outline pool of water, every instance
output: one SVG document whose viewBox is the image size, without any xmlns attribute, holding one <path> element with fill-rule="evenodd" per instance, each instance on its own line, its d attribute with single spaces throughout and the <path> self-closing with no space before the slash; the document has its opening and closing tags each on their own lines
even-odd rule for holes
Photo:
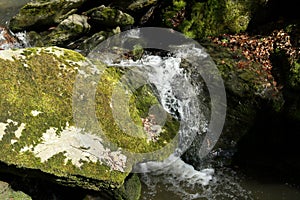
<svg viewBox="0 0 300 200">
<path fill-rule="evenodd" d="M 265 177 L 261 175 L 261 173 L 254 175 L 246 174 L 227 168 L 220 168 L 215 170 L 215 174 L 213 175 L 213 179 L 208 185 L 204 186 L 200 184 L 191 184 L 188 179 L 180 182 L 174 179 L 173 180 L 168 176 L 163 176 L 141 175 L 142 185 L 142 200 L 163 200 L 167 199 L 178 200 L 248 200 L 300 200 L 300 191 L 298 187 L 283 181 L 269 180 L 273 177 Z"/>
</svg>

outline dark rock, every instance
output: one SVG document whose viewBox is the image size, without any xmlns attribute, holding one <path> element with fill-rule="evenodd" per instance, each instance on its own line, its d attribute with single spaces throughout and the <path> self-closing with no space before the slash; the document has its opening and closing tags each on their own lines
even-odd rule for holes
<svg viewBox="0 0 300 200">
<path fill-rule="evenodd" d="M 107 7 L 103 5 L 102 6 L 95 8 L 92 9 L 84 13 L 83 14 L 87 15 L 89 18 L 91 22 L 91 24 L 95 24 L 108 27 L 114 27 L 118 26 L 122 27 L 135 24 L 134 23 L 134 18 L 128 14 L 123 12 L 122 11 L 115 8 Z"/>
<path fill-rule="evenodd" d="M 91 27 L 87 22 L 88 18 L 85 16 L 76 14 L 72 14 L 74 15 L 71 15 L 66 19 L 61 22 L 52 32 L 45 37 L 44 42 L 47 46 L 55 45 L 60 46 L 67 46 L 65 45 L 73 40 L 78 38 L 83 35 L 88 33 Z"/>
<path fill-rule="evenodd" d="M 255 122 L 255 120 L 261 108 L 265 106 L 266 104 L 276 112 L 282 109 L 284 101 L 282 93 L 274 88 L 269 83 L 270 80 L 265 79 L 269 73 L 263 71 L 261 75 L 256 72 L 263 66 L 261 64 L 252 62 L 247 62 L 240 52 L 233 52 L 225 47 L 219 46 L 208 42 L 203 44 L 209 54 L 215 63 L 223 79 L 226 91 L 227 105 L 225 124 L 221 135 L 213 151 L 217 151 L 220 149 L 232 152 L 236 151 L 237 145 L 241 138 L 248 134 Z M 185 154 L 184 159 L 190 163 L 201 163 L 201 159 L 198 155 L 199 147 L 199 143 L 205 142 L 202 135 L 196 139 L 189 150 Z M 197 81 L 201 81 L 201 76 L 197 75 L 198 70 L 193 68 L 191 72 L 196 82 Z M 238 67 L 240 62 L 244 62 L 245 66 L 242 68 Z M 231 162 L 231 157 L 228 157 L 227 164 Z"/>
</svg>

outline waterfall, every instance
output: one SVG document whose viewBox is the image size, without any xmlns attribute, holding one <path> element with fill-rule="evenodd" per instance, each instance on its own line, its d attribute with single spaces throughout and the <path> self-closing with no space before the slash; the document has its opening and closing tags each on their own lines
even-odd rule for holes
<svg viewBox="0 0 300 200">
<path fill-rule="evenodd" d="M 115 61 L 111 53 L 101 52 L 101 60 L 110 66 L 121 67 L 135 67 L 134 71 L 138 71 L 144 74 L 149 84 L 154 85 L 162 106 L 164 110 L 179 120 L 181 125 L 179 132 L 179 144 L 174 153 L 170 155 L 167 159 L 161 162 L 152 161 L 139 163 L 134 168 L 133 172 L 142 172 L 142 179 L 146 185 L 148 183 L 150 188 L 153 183 L 150 178 L 163 176 L 162 180 L 165 180 L 173 186 L 183 184 L 191 186 L 207 186 L 213 179 L 214 169 L 210 168 L 197 170 L 192 166 L 184 162 L 180 157 L 185 150 L 189 147 L 195 136 L 206 132 L 208 125 L 207 117 L 201 111 L 201 106 L 198 97 L 201 94 L 203 85 L 192 85 L 190 75 L 181 65 L 182 59 L 188 56 L 194 57 L 204 54 L 201 50 L 193 47 L 193 51 L 187 51 L 192 46 L 181 47 L 171 55 L 163 57 L 156 55 L 146 54 L 139 59 L 135 61 L 131 59 L 123 59 Z M 187 194 L 187 192 L 182 192 L 190 199 L 197 198 L 199 194 Z M 90 54 L 89 57 L 95 58 L 95 54 Z M 136 32 L 132 36 L 137 37 Z M 98 51 L 96 56 L 100 56 Z"/>
</svg>

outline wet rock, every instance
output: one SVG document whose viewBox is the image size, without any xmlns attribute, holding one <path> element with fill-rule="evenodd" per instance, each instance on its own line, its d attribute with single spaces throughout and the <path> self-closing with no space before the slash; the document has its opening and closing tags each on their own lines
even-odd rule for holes
<svg viewBox="0 0 300 200">
<path fill-rule="evenodd" d="M 107 7 L 103 5 L 102 6 L 95 8 L 92 9 L 84 13 L 86 15 L 90 18 L 91 24 L 96 24 L 102 26 L 112 27 L 116 27 L 118 26 L 122 27 L 135 24 L 134 23 L 134 18 L 128 14 L 123 12 L 122 11 L 115 8 Z"/>
<path fill-rule="evenodd" d="M 118 26 L 116 29 L 112 29 L 112 31 L 101 31 L 94 34 L 92 36 L 85 39 L 79 42 L 77 42 L 73 45 L 75 49 L 80 50 L 80 53 L 84 55 L 86 55 L 90 52 L 102 42 L 111 36 L 112 36 L 121 32 L 120 28 Z"/>
<path fill-rule="evenodd" d="M 140 10 L 146 7 L 156 4 L 159 1 L 155 0 L 135 0 L 137 1 L 133 1 L 128 7 L 128 9 L 133 11 Z"/>
<path fill-rule="evenodd" d="M 113 0 L 112 3 L 114 6 L 130 11 L 138 11 L 148 7 L 151 6 L 155 5 L 158 1 L 156 0 L 133 0 L 127 1 Z"/>
<path fill-rule="evenodd" d="M 91 27 L 88 23 L 87 21 L 87 17 L 85 16 L 80 15 L 76 14 L 72 14 L 74 15 L 71 15 L 66 19 L 61 22 L 51 33 L 46 36 L 45 41 L 44 43 L 48 46 L 55 45 L 59 46 L 63 46 L 69 42 L 80 37 L 81 36 L 88 33 Z"/>
<path fill-rule="evenodd" d="M 20 9 L 19 13 L 10 20 L 9 27 L 13 32 L 17 32 L 25 30 L 40 30 L 46 27 L 54 26 L 59 23 L 65 19 L 70 15 L 75 13 L 80 6 L 87 0 L 69 0 L 65 1 L 55 0 L 46 1 L 42 0 L 37 0 L 28 3 Z"/>
<path fill-rule="evenodd" d="M 233 155 L 241 138 L 248 134 L 255 122 L 261 108 L 267 106 L 275 112 L 279 112 L 282 108 L 284 104 L 283 94 L 270 84 L 273 79 L 267 79 L 268 75 L 268 71 L 261 71 L 262 65 L 254 62 L 247 62 L 241 53 L 231 51 L 225 47 L 219 46 L 208 42 L 202 44 L 206 49 L 219 70 L 224 82 L 226 92 L 227 106 L 225 122 L 221 135 L 215 147 L 211 156 L 218 156 L 221 151 L 225 151 L 230 152 L 228 158 L 225 162 L 230 164 Z M 201 159 L 197 157 L 200 143 L 204 142 L 202 136 L 200 137 L 196 139 L 184 157 L 189 163 L 199 163 Z M 201 76 L 197 75 L 197 69 L 192 69 L 191 72 L 195 81 L 200 82 L 202 81 Z M 242 62 L 243 66 L 239 66 Z"/>
</svg>

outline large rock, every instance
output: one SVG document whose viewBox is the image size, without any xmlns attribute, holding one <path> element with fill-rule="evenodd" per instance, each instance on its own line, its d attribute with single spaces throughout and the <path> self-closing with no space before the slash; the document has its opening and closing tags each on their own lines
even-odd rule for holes
<svg viewBox="0 0 300 200">
<path fill-rule="evenodd" d="M 106 190 L 120 197 L 124 181 L 130 172 L 133 163 L 138 162 L 141 158 L 135 154 L 152 152 L 167 144 L 177 132 L 179 125 L 173 118 L 169 116 L 158 137 L 153 140 L 149 137 L 149 133 L 143 127 L 143 118 L 147 118 L 150 106 L 159 102 L 148 86 L 144 86 L 135 92 L 130 99 L 128 107 L 133 122 L 139 125 L 137 130 L 138 137 L 134 137 L 125 133 L 126 123 L 121 128 L 114 118 L 111 105 L 112 90 L 126 69 L 107 67 L 99 61 L 95 66 L 80 54 L 73 51 L 55 47 L 33 48 L 15 50 L 5 50 L 0 53 L 0 90 L 1 94 L 0 103 L 0 144 L 1 148 L 0 161 L 4 163 L 8 169 L 0 169 L 12 173 L 19 174 L 18 169 L 24 169 L 28 176 L 33 176 L 47 179 L 61 184 L 95 190 Z M 89 84 L 98 86 L 95 92 L 96 105 L 86 98 L 91 92 L 86 85 L 82 85 L 80 81 L 74 84 L 78 72 L 78 77 L 90 79 L 91 74 L 99 73 L 104 72 L 98 84 L 93 79 Z M 83 107 L 72 107 L 72 98 Z M 89 109 L 95 109 L 95 119 L 88 113 Z M 133 194 L 125 194 L 129 196 L 138 196 Z M 162 159 L 168 155 L 161 155 Z M 122 110 L 125 105 L 120 105 Z M 116 188 L 120 188 L 116 193 Z"/>
<path fill-rule="evenodd" d="M 44 42 L 47 46 L 54 46 L 52 45 L 58 46 L 62 46 L 67 43 L 78 38 L 83 35 L 88 33 L 91 27 L 88 23 L 87 21 L 87 17 L 85 16 L 80 15 L 76 14 L 72 14 L 74 15 L 71 15 L 66 19 L 61 22 L 52 32 L 45 37 Z"/>
<path fill-rule="evenodd" d="M 246 30 L 251 19 L 257 8 L 261 7 L 268 1 L 262 0 L 250 0 L 244 1 L 222 0 L 214 0 L 190 2 L 185 0 L 175 0 L 172 4 L 163 10 L 163 19 L 164 23 L 168 26 L 176 29 L 190 37 L 194 37 L 201 38 L 208 36 L 217 35 L 223 33 L 238 33 Z"/>
<path fill-rule="evenodd" d="M 138 11 L 147 8 L 147 7 L 155 5 L 158 1 L 159 0 L 133 0 L 127 1 L 117 0 L 113 0 L 112 3 L 114 6 L 119 7 L 126 10 L 131 11 Z"/>
<path fill-rule="evenodd" d="M 108 27 L 114 27 L 119 26 L 123 27 L 124 26 L 133 25 L 134 21 L 134 18 L 128 14 L 123 12 L 122 11 L 115 8 L 109 7 L 102 5 L 102 6 L 94 8 L 84 13 L 86 15 L 90 18 L 90 21 L 98 25 L 100 25 Z"/>
<path fill-rule="evenodd" d="M 65 19 L 71 14 L 74 14 L 77 10 L 77 8 L 81 6 L 87 0 L 53 0 L 47 1 L 41 0 L 38 0 L 27 3 L 24 7 L 23 6 L 17 15 L 13 17 L 10 21 L 9 27 L 13 32 L 17 32 L 25 30 L 39 30 L 44 27 L 49 27 L 59 23 Z"/>
<path fill-rule="evenodd" d="M 284 101 L 282 93 L 279 91 L 271 84 L 274 79 L 270 79 L 268 72 L 261 70 L 263 65 L 246 60 L 242 54 L 238 51 L 234 52 L 224 47 L 213 44 L 211 42 L 201 43 L 204 46 L 219 70 L 224 82 L 226 92 L 227 104 L 226 118 L 222 133 L 213 151 L 214 152 L 211 156 L 220 155 L 219 153 L 225 153 L 226 155 L 221 155 L 222 159 L 227 156 L 228 160 L 224 159 L 224 163 L 231 162 L 232 154 L 236 151 L 238 142 L 249 132 L 256 121 L 257 115 L 260 114 L 260 109 L 267 105 L 275 112 L 278 112 L 283 106 Z M 202 142 L 203 138 L 196 138 L 190 149 L 185 154 L 184 159 L 191 163 L 195 163 L 198 164 L 201 159 L 198 157 L 199 143 Z M 195 81 L 201 81 L 201 75 L 197 72 L 201 70 L 197 69 L 191 69 Z"/>
</svg>

